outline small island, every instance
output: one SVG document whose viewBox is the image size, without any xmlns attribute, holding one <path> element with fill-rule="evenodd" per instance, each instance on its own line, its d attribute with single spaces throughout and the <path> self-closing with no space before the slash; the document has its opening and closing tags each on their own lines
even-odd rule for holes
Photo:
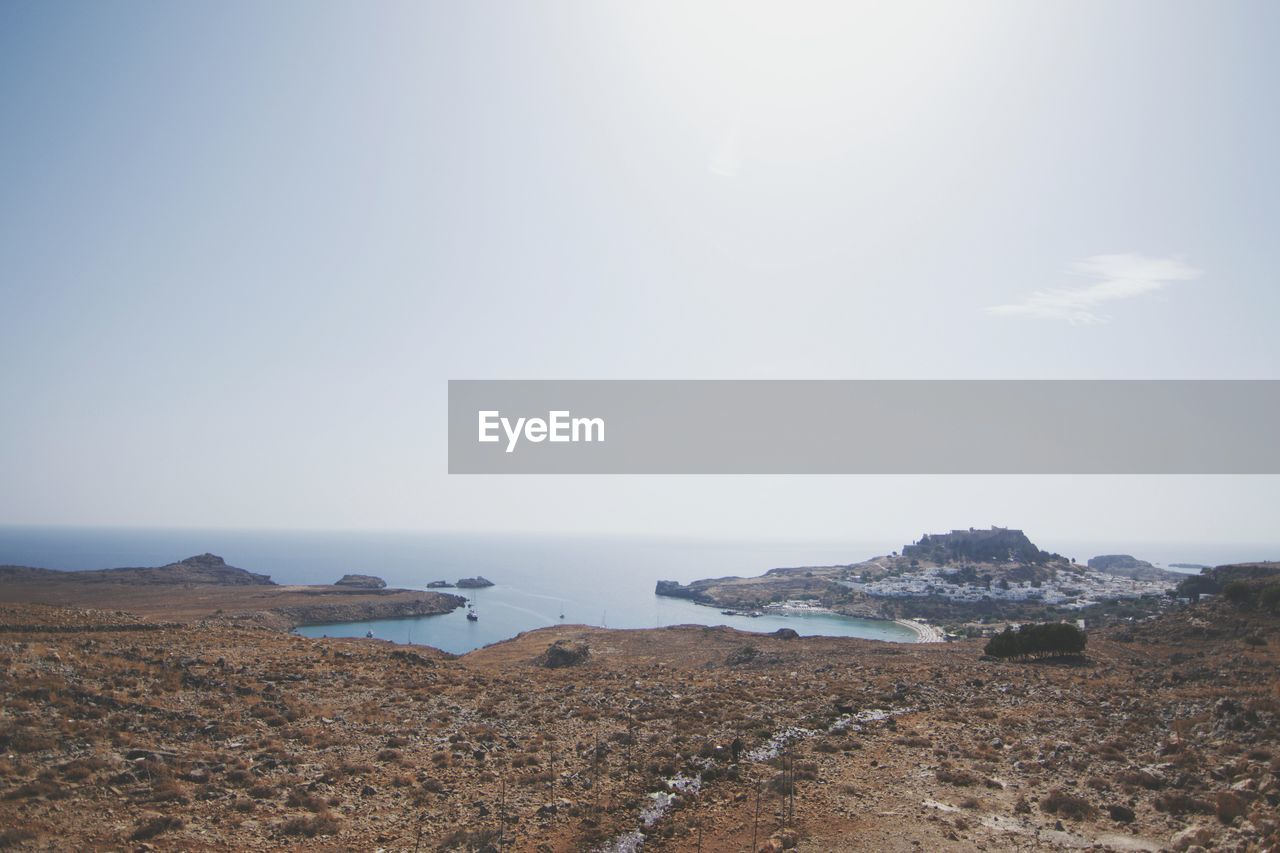
<svg viewBox="0 0 1280 853">
<path fill-rule="evenodd" d="M 384 589 L 387 585 L 383 579 L 375 576 L 360 574 L 345 574 L 341 579 L 334 583 L 335 586 L 345 587 L 359 589 Z"/>
<path fill-rule="evenodd" d="M 458 589 L 473 589 L 491 587 L 495 585 L 495 583 L 479 575 L 473 578 L 463 578 L 458 580 L 455 585 Z"/>
</svg>

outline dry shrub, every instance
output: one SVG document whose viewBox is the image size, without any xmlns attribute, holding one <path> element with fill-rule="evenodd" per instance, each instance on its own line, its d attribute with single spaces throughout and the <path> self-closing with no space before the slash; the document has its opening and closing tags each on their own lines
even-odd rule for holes
<svg viewBox="0 0 1280 853">
<path fill-rule="evenodd" d="M 1164 786 L 1164 780 L 1148 771 L 1144 770 L 1125 770 L 1116 774 L 1115 779 L 1122 784 L 1137 787 L 1141 787 L 1150 790 L 1158 790 Z"/>
<path fill-rule="evenodd" d="M 1165 812 L 1172 815 L 1181 815 L 1191 813 L 1209 814 L 1214 812 L 1214 806 L 1207 801 L 1179 792 L 1170 792 L 1159 797 L 1153 802 L 1157 811 Z"/>
<path fill-rule="evenodd" d="M 309 792 L 304 788 L 297 788 L 289 793 L 286 804 L 291 807 L 300 807 L 316 813 L 323 812 L 326 807 L 326 803 L 324 799 Z"/>
<path fill-rule="evenodd" d="M 17 753 L 33 753 L 53 749 L 56 742 L 51 735 L 31 730 L 33 729 L 23 727 L 0 735 L 0 747 L 7 741 L 8 748 Z"/>
<path fill-rule="evenodd" d="M 131 839 L 141 841 L 150 839 L 172 829 L 181 829 L 184 825 L 182 819 L 175 816 L 162 816 L 147 820 L 138 825 L 130 836 Z"/>
<path fill-rule="evenodd" d="M 304 836 L 310 838 L 320 835 L 337 835 L 339 823 L 331 813 L 325 811 L 310 817 L 297 817 L 289 820 L 281 827 L 281 831 L 287 835 Z"/>
<path fill-rule="evenodd" d="M 248 787 L 254 782 L 255 778 L 253 774 L 247 770 L 243 769 L 234 769 L 226 773 L 225 780 L 227 784 L 239 787 Z"/>
<path fill-rule="evenodd" d="M 5 793 L 4 797 L 6 800 L 25 799 L 40 797 L 51 800 L 57 800 L 64 799 L 70 796 L 70 791 L 63 785 L 51 779 L 35 779 Z"/>
<path fill-rule="evenodd" d="M 1073 819 L 1083 819 L 1092 816 L 1095 808 L 1086 799 L 1067 792 L 1059 788 L 1055 788 L 1040 801 L 1040 808 L 1044 811 Z"/>
<path fill-rule="evenodd" d="M 494 829 L 468 829 L 464 828 L 453 831 L 439 843 L 439 849 L 456 849 L 475 850 L 492 849 L 499 833 Z"/>
<path fill-rule="evenodd" d="M 0 831 L 0 849 L 6 849 L 17 846 L 24 842 L 36 838 L 36 833 L 30 829 L 13 827 Z"/>
<path fill-rule="evenodd" d="M 948 784 L 959 786 L 968 786 L 973 785 L 979 782 L 979 778 L 975 775 L 963 769 L 941 768 L 935 774 L 938 781 Z"/>
</svg>

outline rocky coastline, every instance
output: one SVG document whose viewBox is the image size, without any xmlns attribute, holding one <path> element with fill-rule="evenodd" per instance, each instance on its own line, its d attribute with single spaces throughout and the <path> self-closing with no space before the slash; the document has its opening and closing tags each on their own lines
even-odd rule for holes
<svg viewBox="0 0 1280 853">
<path fill-rule="evenodd" d="M 267 576 L 228 565 L 218 556 L 207 554 L 159 567 L 72 572 L 20 566 L 0 567 L 0 604 L 22 604 L 126 610 L 146 619 L 171 623 L 216 622 L 253 625 L 287 631 L 304 625 L 415 617 L 445 614 L 466 604 L 464 596 L 428 591 L 388 588 L 379 577 L 350 574 L 334 585 L 278 585 Z"/>
</svg>

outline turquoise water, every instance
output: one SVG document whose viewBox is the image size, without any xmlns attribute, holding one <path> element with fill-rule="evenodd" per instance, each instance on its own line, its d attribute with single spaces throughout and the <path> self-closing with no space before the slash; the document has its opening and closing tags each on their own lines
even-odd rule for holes
<svg viewBox="0 0 1280 853">
<path fill-rule="evenodd" d="M 562 599 L 503 585 L 476 591 L 471 591 L 479 621 L 467 621 L 463 608 L 446 615 L 300 627 L 298 633 L 309 637 L 331 636 L 362 637 L 371 631 L 375 638 L 401 643 L 425 644 L 458 654 L 511 637 L 523 631 L 559 624 L 582 624 L 620 628 L 650 628 L 682 624 L 725 625 L 751 632 L 770 632 L 786 626 L 803 635 L 847 636 L 913 643 L 916 633 L 892 622 L 848 618 L 839 615 L 802 613 L 753 617 L 724 615 L 717 609 L 682 600 L 654 596 L 651 589 L 648 602 L 638 600 L 623 608 L 596 610 L 602 601 L 587 588 Z M 558 617 L 562 600 L 566 617 L 563 621 Z"/>
<path fill-rule="evenodd" d="M 66 528 L 0 528 L 0 564 L 31 565 L 69 570 L 163 564 L 204 552 L 216 553 L 233 566 L 269 574 L 277 583 L 331 583 L 347 572 L 381 576 L 391 586 L 420 589 L 431 581 L 483 575 L 498 585 L 480 590 L 442 590 L 475 596 L 480 619 L 469 623 L 461 610 L 442 616 L 306 627 L 299 632 L 311 636 L 363 636 L 369 631 L 381 639 L 431 645 L 458 654 L 539 627 L 565 622 L 617 628 L 647 628 L 677 624 L 728 625 L 760 633 L 787 626 L 801 633 L 912 641 L 914 633 L 893 623 L 814 614 L 752 618 L 722 616 L 718 609 L 653 595 L 657 580 L 690 580 L 728 575 L 756 575 L 778 566 L 847 563 L 895 549 L 891 543 L 862 542 L 832 543 L 727 542 L 596 537 L 398 533 L 139 530 Z"/>
<path fill-rule="evenodd" d="M 205 552 L 217 553 L 233 566 L 269 574 L 277 583 L 331 583 L 346 573 L 371 573 L 398 587 L 423 588 L 429 582 L 484 574 L 498 586 L 473 592 L 481 620 L 467 623 L 461 610 L 444 616 L 308 627 L 301 633 L 362 636 L 369 631 L 386 640 L 434 645 L 451 652 L 463 652 L 536 628 L 559 623 L 562 606 L 566 622 L 617 628 L 649 628 L 676 624 L 727 625 L 749 631 L 766 632 L 789 626 L 804 635 L 831 635 L 910 641 L 915 634 L 891 623 L 818 614 L 772 615 L 756 618 L 723 616 L 717 609 L 652 594 L 657 580 L 685 581 L 730 575 L 753 576 L 779 566 L 847 564 L 899 549 L 903 543 L 895 540 L 851 540 L 839 542 L 761 542 L 413 532 L 309 532 L 0 527 L 0 564 L 29 565 L 68 570 L 160 565 Z M 1040 546 L 1083 559 L 1101 553 L 1130 553 L 1159 563 L 1178 561 L 1217 564 L 1277 556 L 1280 548 L 1262 545 L 1037 542 Z"/>
</svg>

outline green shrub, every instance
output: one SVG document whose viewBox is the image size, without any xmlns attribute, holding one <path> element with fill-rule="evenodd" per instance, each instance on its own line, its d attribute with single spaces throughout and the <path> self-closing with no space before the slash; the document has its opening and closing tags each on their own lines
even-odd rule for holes
<svg viewBox="0 0 1280 853">
<path fill-rule="evenodd" d="M 991 639 L 984 648 L 984 653 L 997 658 L 1031 658 L 1077 656 L 1083 653 L 1087 640 L 1086 634 L 1074 625 L 1067 623 L 1022 624 L 1016 631 L 1009 627 Z"/>
</svg>

